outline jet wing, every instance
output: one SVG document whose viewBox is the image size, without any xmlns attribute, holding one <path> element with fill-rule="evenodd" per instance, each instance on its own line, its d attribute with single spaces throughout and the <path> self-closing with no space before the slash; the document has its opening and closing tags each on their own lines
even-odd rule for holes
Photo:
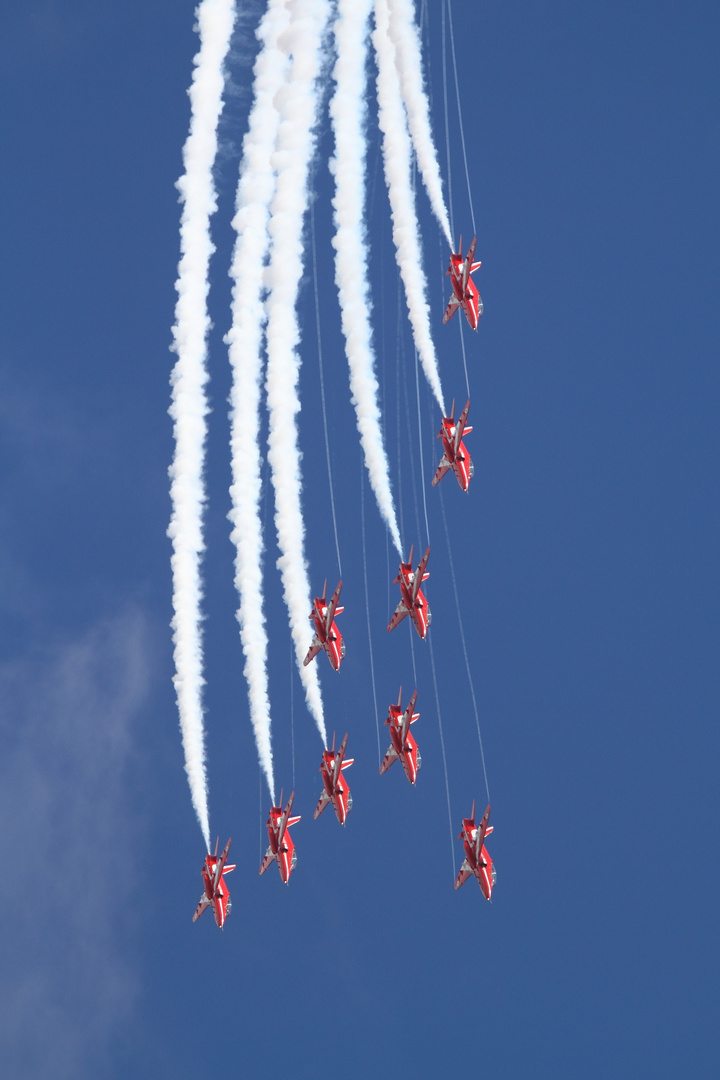
<svg viewBox="0 0 720 1080">
<path fill-rule="evenodd" d="M 459 305 L 459 301 L 453 292 L 453 294 L 449 301 L 443 316 L 443 323 L 446 324 L 451 320 L 456 310 Z"/>
<path fill-rule="evenodd" d="M 284 836 L 288 823 L 292 823 L 290 820 L 290 811 L 291 811 L 294 799 L 294 792 L 293 790 L 283 813 L 279 821 L 278 827 L 277 840 L 278 851 L 280 851 L 283 843 Z"/>
<path fill-rule="evenodd" d="M 348 733 L 347 733 L 343 740 L 335 757 L 333 765 L 333 775 L 332 780 L 333 788 L 336 787 L 339 775 L 343 765 L 343 761 L 348 739 Z"/>
<path fill-rule="evenodd" d="M 326 618 L 326 636 L 329 637 L 332 624 L 342 588 L 342 580 L 340 580 L 328 606 Z"/>
<path fill-rule="evenodd" d="M 205 910 L 210 904 L 210 902 L 205 894 L 203 894 L 193 915 L 192 920 L 194 923 L 201 917 Z"/>
<path fill-rule="evenodd" d="M 331 801 L 325 790 L 323 790 L 316 807 L 313 816 L 315 820 L 321 815 L 327 804 Z"/>
<path fill-rule="evenodd" d="M 474 258 L 474 254 L 476 245 L 476 238 L 475 236 L 468 250 L 463 269 L 462 288 L 464 294 L 467 289 L 467 284 Z"/>
<path fill-rule="evenodd" d="M 455 890 L 459 889 L 472 874 L 472 871 L 466 859 L 463 863 L 454 885 Z"/>
<path fill-rule="evenodd" d="M 272 846 L 268 846 L 268 848 L 260 866 L 259 871 L 260 875 L 264 874 L 276 857 L 272 850 Z"/>
<path fill-rule="evenodd" d="M 409 612 L 402 601 L 398 605 L 393 615 L 387 628 L 388 632 L 396 628 Z"/>
<path fill-rule="evenodd" d="M 393 745 L 391 744 L 380 766 L 379 771 L 381 775 L 387 770 L 398 757 L 398 755 Z"/>
<path fill-rule="evenodd" d="M 476 862 L 479 864 L 481 860 L 481 856 L 482 848 L 487 831 L 491 807 L 489 803 L 477 829 L 475 841 Z"/>
<path fill-rule="evenodd" d="M 213 883 L 213 893 L 215 893 L 225 867 L 228 857 L 231 839 L 229 839 L 215 868 L 215 873 Z"/>
<path fill-rule="evenodd" d="M 457 422 L 456 428 L 454 448 L 455 454 L 457 455 L 461 440 L 463 436 L 469 412 L 470 401 L 469 398 Z"/>
<path fill-rule="evenodd" d="M 404 749 L 408 730 L 410 725 L 413 721 L 414 710 L 417 698 L 417 690 L 415 690 L 403 715 L 401 730 L 401 740 Z"/>
<path fill-rule="evenodd" d="M 428 547 L 425 552 L 416 572 L 413 584 L 413 592 L 412 596 L 414 602 L 416 599 L 422 583 L 425 578 L 425 573 L 430 551 L 430 547 Z"/>
<path fill-rule="evenodd" d="M 306 666 L 313 660 L 322 647 L 322 644 L 318 635 L 316 634 L 305 658 L 302 665 Z"/>
<path fill-rule="evenodd" d="M 444 454 L 432 480 L 432 486 L 436 486 L 448 471 L 451 467 L 446 455 Z"/>
</svg>

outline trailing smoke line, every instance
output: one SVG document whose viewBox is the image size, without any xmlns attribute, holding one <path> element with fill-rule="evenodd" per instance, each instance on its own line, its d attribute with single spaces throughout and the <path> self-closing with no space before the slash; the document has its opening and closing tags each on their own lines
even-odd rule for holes
<svg viewBox="0 0 720 1080">
<path fill-rule="evenodd" d="M 267 667 L 267 636 L 263 606 L 263 542 L 260 509 L 261 482 L 259 428 L 262 364 L 261 350 L 264 310 L 261 299 L 263 268 L 267 254 L 269 207 L 275 188 L 275 174 L 272 161 L 280 119 L 274 99 L 285 81 L 289 59 L 278 43 L 290 23 L 286 0 L 271 0 L 256 33 L 262 45 L 254 66 L 254 95 L 244 142 L 233 227 L 237 234 L 230 273 L 233 282 L 232 326 L 226 337 L 233 377 L 231 392 L 231 509 L 228 516 L 232 524 L 231 538 L 236 547 L 235 582 L 239 598 L 237 616 L 245 661 L 244 672 L 248 687 L 250 714 L 260 761 L 273 802 L 275 798 Z"/>
<path fill-rule="evenodd" d="M 196 13 L 201 46 L 194 59 L 195 69 L 189 95 L 191 103 L 190 129 L 183 151 L 185 173 L 177 183 L 183 208 L 180 232 L 181 255 L 176 286 L 177 295 L 172 349 L 178 354 L 172 375 L 172 403 L 169 411 L 174 423 L 175 453 L 170 469 L 172 512 L 168 533 L 172 541 L 174 680 L 187 773 L 192 800 L 208 851 L 210 846 L 207 782 L 205 764 L 202 691 L 204 683 L 203 665 L 200 561 L 205 548 L 202 529 L 205 494 L 203 476 L 207 405 L 205 386 L 207 381 L 206 360 L 208 265 L 213 248 L 208 221 L 217 207 L 212 173 L 217 147 L 217 125 L 222 108 L 223 66 L 235 18 L 235 0 L 203 0 Z"/>
<path fill-rule="evenodd" d="M 374 0 L 376 26 L 373 37 L 378 73 L 377 77 L 378 119 L 383 138 L 382 143 L 384 169 L 390 202 L 397 264 L 402 278 L 414 342 L 425 374 L 437 402 L 444 414 L 443 399 L 435 351 L 430 331 L 425 278 L 419 260 L 419 228 L 410 178 L 411 162 L 411 145 L 400 90 L 400 82 L 396 64 L 395 48 L 389 34 L 389 16 L 387 0 Z"/>
<path fill-rule="evenodd" d="M 451 248 L 453 243 L 448 213 L 444 199 L 436 148 L 433 141 L 430 123 L 428 99 L 423 86 L 421 51 L 419 33 L 414 20 L 414 8 L 411 0 L 390 0 L 390 17 L 389 32 L 395 46 L 403 100 L 406 108 L 408 124 L 420 172 L 434 213 Z"/>
<path fill-rule="evenodd" d="M 334 29 L 338 58 L 333 73 L 337 88 L 329 106 L 335 140 L 335 156 L 330 165 L 337 185 L 333 201 L 336 229 L 333 244 L 336 253 L 335 272 L 350 375 L 351 393 L 368 473 L 381 515 L 389 530 L 397 552 L 403 554 L 391 489 L 387 456 L 384 448 L 378 403 L 378 388 L 369 317 L 370 303 L 367 275 L 367 254 L 364 219 L 366 151 L 365 125 L 366 43 L 372 0 L 340 0 Z"/>
<path fill-rule="evenodd" d="M 278 560 L 299 670 L 309 708 L 325 745 L 327 740 L 321 696 L 316 664 L 302 666 L 308 643 L 308 612 L 312 604 L 304 552 L 304 526 L 301 507 L 302 480 L 297 435 L 296 415 L 300 407 L 297 389 L 299 370 L 299 330 L 295 308 L 302 271 L 302 226 L 308 202 L 308 170 L 314 146 L 313 130 L 317 108 L 317 81 L 320 65 L 322 41 L 330 10 L 328 0 L 295 0 L 290 28 L 283 37 L 293 61 L 288 80 L 279 94 L 281 117 L 275 157 L 277 180 L 269 225 L 271 258 L 264 278 L 269 291 L 266 301 L 267 321 L 266 340 L 268 357 L 266 383 L 270 425 L 268 454 L 275 496 L 275 518 L 280 556 Z"/>
</svg>

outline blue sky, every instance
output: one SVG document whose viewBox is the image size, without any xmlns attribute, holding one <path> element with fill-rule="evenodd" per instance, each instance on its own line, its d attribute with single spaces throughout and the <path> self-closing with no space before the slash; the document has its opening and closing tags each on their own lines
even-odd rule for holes
<svg viewBox="0 0 720 1080">
<path fill-rule="evenodd" d="M 717 1068 L 716 797 L 718 675 L 718 176 L 720 133 L 715 6 L 453 3 L 485 313 L 476 336 L 466 332 L 475 477 L 466 498 L 451 477 L 430 490 L 440 417 L 422 381 L 419 436 L 414 357 L 395 268 L 374 123 L 369 161 L 374 318 L 388 453 L 407 543 L 426 544 L 420 477 L 421 440 L 432 552 L 427 590 L 448 764 L 453 845 L 427 646 L 415 643 L 422 770 L 413 790 L 398 767 L 379 778 L 364 599 L 360 461 L 331 266 L 327 118 L 322 119 L 314 178 L 321 286 L 322 343 L 343 571 L 347 657 L 338 676 L 320 656 L 328 729 L 351 734 L 353 811 L 345 831 L 327 814 L 313 823 L 321 745 L 293 674 L 268 491 L 266 583 L 276 779 L 296 793 L 298 868 L 286 890 L 274 870 L 258 879 L 267 806 L 248 718 L 229 544 L 227 422 L 230 222 L 260 5 L 247 3 L 234 40 L 230 91 L 221 131 L 211 304 L 206 610 L 208 772 L 212 834 L 233 835 L 232 914 L 222 935 L 208 917 L 192 925 L 204 852 L 185 779 L 172 683 L 167 469 L 172 453 L 168 379 L 180 216 L 174 188 L 190 114 L 186 92 L 197 44 L 191 3 L 33 0 L 8 16 L 0 49 L 2 91 L 0 398 L 2 648 L 0 694 L 3 896 L 2 1043 L 8 1077 L 285 1076 L 443 1076 L 451 1069 L 498 1077 L 714 1076 Z M 325 463 L 312 289 L 301 291 L 304 504 L 311 583 L 338 577 Z M 498 884 L 490 906 L 472 881 L 455 894 L 460 818 L 485 795 L 471 700 L 460 645 L 440 499 L 446 512 L 489 771 Z M 365 484 L 366 550 L 383 753 L 385 707 L 414 682 L 408 632 L 385 633 L 396 562 Z M 447 253 L 422 194 L 417 257 L 424 259 L 444 391 L 465 400 L 457 320 L 443 328 Z M 435 133 L 445 171 L 439 6 L 431 0 L 429 59 Z M 472 234 L 451 96 L 452 211 L 456 229 Z"/>
</svg>

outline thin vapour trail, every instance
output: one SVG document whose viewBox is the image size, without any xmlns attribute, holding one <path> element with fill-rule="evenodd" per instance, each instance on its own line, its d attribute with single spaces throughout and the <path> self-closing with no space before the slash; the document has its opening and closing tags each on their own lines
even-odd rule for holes
<svg viewBox="0 0 720 1080">
<path fill-rule="evenodd" d="M 313 132 L 317 109 L 317 80 L 320 68 L 322 39 L 331 9 L 327 0 L 295 0 L 291 25 L 283 38 L 293 59 L 289 78 L 277 97 L 282 112 L 274 161 L 278 175 L 269 224 L 271 258 L 265 278 L 269 292 L 266 300 L 267 322 L 267 397 L 270 423 L 269 454 L 275 498 L 275 518 L 280 555 L 278 559 L 295 651 L 308 705 L 325 746 L 327 738 L 316 662 L 303 667 L 303 660 L 309 644 L 308 615 L 311 606 L 309 582 L 304 552 L 304 527 L 301 505 L 302 481 L 296 419 L 300 406 L 297 388 L 300 362 L 297 350 L 300 338 L 295 306 L 302 272 L 302 227 L 308 200 L 308 172 L 315 141 Z"/>
<path fill-rule="evenodd" d="M 233 226 L 237 234 L 230 273 L 232 280 L 232 326 L 226 338 L 233 378 L 231 393 L 231 509 L 228 516 L 232 524 L 231 538 L 236 547 L 235 583 L 239 599 L 237 616 L 245 661 L 244 672 L 248 687 L 250 714 L 260 762 L 274 803 L 275 796 L 267 667 L 268 642 L 263 605 L 263 533 L 260 509 L 262 486 L 259 429 L 262 365 L 261 347 L 264 312 L 261 296 L 263 269 L 268 249 L 269 206 L 275 190 L 275 172 L 272 159 L 281 118 L 274 101 L 287 76 L 288 56 L 279 43 L 290 22 L 286 0 L 271 0 L 256 32 L 261 45 L 254 67 L 253 102 L 244 139 Z"/>
<path fill-rule="evenodd" d="M 333 74 L 336 88 L 329 108 L 335 140 L 335 156 L 331 165 L 337 187 L 333 202 L 336 232 L 332 242 L 336 252 L 335 271 L 350 377 L 351 392 L 367 470 L 381 515 L 387 526 L 398 554 L 403 555 L 390 481 L 388 461 L 383 441 L 369 314 L 370 302 L 367 274 L 367 250 L 364 217 L 367 144 L 365 131 L 367 111 L 365 101 L 368 22 L 373 0 L 339 0 L 338 15 L 334 28 L 337 56 Z"/>
<path fill-rule="evenodd" d="M 388 0 L 374 0 L 376 26 L 373 36 L 378 73 L 377 78 L 378 119 L 382 137 L 384 170 L 391 208 L 396 258 L 403 282 L 413 336 L 423 369 L 440 409 L 444 409 L 436 355 L 430 329 L 425 276 L 421 267 L 420 234 L 411 182 L 411 145 L 402 100 L 394 46 L 389 34 Z"/>
<path fill-rule="evenodd" d="M 444 198 L 437 154 L 431 131 L 428 100 L 423 83 L 420 39 L 414 16 L 414 6 L 411 0 L 390 0 L 390 34 L 395 47 L 402 94 L 407 114 L 407 119 L 419 169 L 434 213 L 444 233 L 448 243 L 452 248 L 452 237 L 448 212 Z"/>
<path fill-rule="evenodd" d="M 172 349 L 178 356 L 171 376 L 174 456 L 170 470 L 172 511 L 168 534 L 172 541 L 174 680 L 187 773 L 192 800 L 208 851 L 210 844 L 207 781 L 204 750 L 202 611 L 201 559 L 204 552 L 203 515 L 206 498 L 203 474 L 206 431 L 207 399 L 206 340 L 210 323 L 207 310 L 209 260 L 213 250 L 209 221 L 217 206 L 212 171 L 217 149 L 217 126 L 221 111 L 224 80 L 223 67 L 235 18 L 235 0 L 203 0 L 196 12 L 200 44 L 190 89 L 191 117 L 189 133 L 183 149 L 184 174 L 177 183 L 183 207 L 180 232 L 181 256 L 176 284 L 177 295 Z"/>
</svg>

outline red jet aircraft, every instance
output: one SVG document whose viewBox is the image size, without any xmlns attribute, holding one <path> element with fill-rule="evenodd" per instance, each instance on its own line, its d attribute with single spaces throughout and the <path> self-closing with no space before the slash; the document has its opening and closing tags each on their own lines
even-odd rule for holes
<svg viewBox="0 0 720 1080">
<path fill-rule="evenodd" d="M 450 418 L 443 417 L 442 426 L 437 438 L 442 438 L 444 454 L 432 481 L 432 486 L 436 486 L 449 469 L 453 469 L 462 490 L 467 493 L 470 480 L 474 474 L 474 467 L 470 456 L 463 441 L 463 437 L 472 431 L 472 426 L 466 425 L 470 404 L 469 398 L 466 405 L 457 421 L 453 420 L 455 404 L 453 400 Z"/>
<path fill-rule="evenodd" d="M 472 242 L 464 261 L 462 255 L 462 237 L 461 235 L 458 254 L 451 253 L 450 265 L 446 273 L 451 277 L 453 292 L 443 317 L 443 322 L 447 324 L 453 316 L 458 306 L 461 307 L 471 328 L 477 331 L 479 319 L 483 312 L 483 305 L 482 300 L 473 280 L 470 275 L 481 266 L 481 262 L 473 262 L 476 244 L 476 236 Z"/>
<path fill-rule="evenodd" d="M 193 916 L 193 922 L 197 921 L 202 915 L 207 907 L 211 906 L 217 926 L 222 929 L 226 918 L 231 909 L 230 894 L 223 876 L 235 869 L 235 865 L 226 865 L 231 841 L 229 840 L 219 859 L 217 855 L 219 841 L 218 837 L 214 855 L 207 855 L 202 871 L 204 890 L 199 903 Z"/>
<path fill-rule="evenodd" d="M 279 806 L 272 806 L 267 823 L 269 842 L 269 846 L 259 869 L 261 875 L 268 869 L 273 860 L 277 860 L 280 875 L 284 883 L 288 884 L 290 875 L 295 867 L 297 860 L 294 843 L 288 830 L 290 826 L 296 823 L 302 818 L 298 816 L 290 817 L 294 796 L 293 791 L 283 812 L 282 805 L 282 794 Z"/>
<path fill-rule="evenodd" d="M 388 632 L 392 630 L 409 614 L 421 639 L 425 638 L 431 619 L 431 615 L 427 602 L 421 589 L 421 585 L 430 575 L 425 571 L 430 552 L 428 546 L 416 572 L 412 569 L 414 545 L 411 549 L 407 563 L 401 561 L 398 575 L 392 583 L 400 584 L 401 599 L 387 628 Z"/>
<path fill-rule="evenodd" d="M 493 832 L 493 827 L 488 827 L 490 812 L 490 803 L 487 807 L 479 826 L 475 826 L 475 801 L 473 801 L 471 817 L 463 819 L 462 828 L 459 838 L 464 840 L 465 858 L 455 883 L 455 890 L 461 887 L 471 874 L 475 876 L 486 899 L 490 900 L 496 880 L 496 870 L 484 844 L 484 838 Z"/>
<path fill-rule="evenodd" d="M 315 636 L 303 662 L 306 667 L 314 658 L 320 650 L 324 649 L 334 670 L 338 671 L 345 653 L 345 646 L 340 633 L 334 620 L 335 615 L 341 614 L 345 608 L 337 606 L 342 586 L 342 579 L 338 585 L 328 605 L 326 598 L 327 579 L 324 585 L 323 596 L 314 598 L 313 609 L 309 617 L 315 624 Z"/>
<path fill-rule="evenodd" d="M 397 705 L 390 705 L 388 717 L 384 724 L 390 726 L 391 744 L 378 770 L 382 774 L 387 771 L 397 758 L 401 761 L 406 775 L 411 784 L 415 784 L 418 770 L 421 766 L 421 757 L 415 740 L 409 729 L 411 724 L 417 720 L 420 714 L 414 712 L 417 696 L 417 689 L 413 694 L 404 713 L 401 706 L 402 692 L 401 686 Z"/>
<path fill-rule="evenodd" d="M 344 759 L 348 738 L 347 732 L 336 754 L 335 749 L 335 736 L 333 736 L 333 745 L 332 750 L 324 750 L 320 767 L 324 788 L 314 812 L 314 820 L 320 816 L 328 803 L 332 803 L 337 818 L 342 826 L 346 823 L 347 815 L 352 807 L 352 798 L 349 787 L 342 773 L 353 764 L 354 758 Z"/>
</svg>

